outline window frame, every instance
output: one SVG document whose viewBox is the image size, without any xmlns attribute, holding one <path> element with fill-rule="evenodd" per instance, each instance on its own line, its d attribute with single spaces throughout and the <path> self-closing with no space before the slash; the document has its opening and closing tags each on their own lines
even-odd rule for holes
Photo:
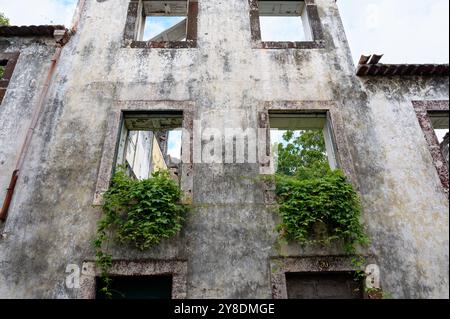
<svg viewBox="0 0 450 319">
<path fill-rule="evenodd" d="M 339 164 L 336 155 L 336 149 L 334 135 L 330 116 L 329 111 L 298 111 L 300 110 L 292 111 L 288 111 L 271 110 L 269 113 L 269 124 L 271 132 L 273 128 L 271 125 L 271 118 L 277 118 L 275 117 L 283 118 L 283 114 L 287 119 L 287 117 L 298 118 L 307 118 L 316 115 L 318 119 L 319 116 L 324 118 L 324 126 L 319 130 L 322 130 L 324 140 L 327 154 L 328 163 L 331 169 L 335 169 L 339 168 Z M 274 156 L 272 153 L 271 159 L 273 163 L 273 167 L 275 165 Z M 294 131 L 306 130 L 307 129 L 302 129 L 291 129 Z M 270 144 L 271 146 L 273 142 L 271 139 Z"/>
<path fill-rule="evenodd" d="M 123 127 L 122 123 L 124 113 L 130 112 L 149 113 L 167 113 L 174 111 L 183 113 L 182 129 L 189 134 L 182 134 L 182 141 L 183 145 L 189 145 L 189 149 L 181 157 L 181 180 L 180 185 L 186 199 L 192 197 L 193 183 L 193 120 L 195 103 L 191 101 L 163 101 L 141 100 L 115 100 L 113 106 L 107 117 L 107 125 L 105 138 L 102 150 L 102 154 L 93 201 L 94 206 L 102 206 L 104 193 L 108 190 L 112 175 L 113 175 L 120 146 L 120 139 Z M 184 158 L 189 156 L 189 160 Z"/>
<path fill-rule="evenodd" d="M 1 65 L 5 67 L 4 72 L 2 78 L 0 78 L 0 105 L 1 105 L 5 96 L 16 66 L 20 53 L 18 52 L 15 52 L 11 53 L 0 53 L 0 61 L 4 61 Z"/>
<path fill-rule="evenodd" d="M 311 40 L 307 41 L 262 41 L 261 32 L 259 6 L 259 1 L 265 1 L 263 0 L 248 0 L 250 8 L 250 23 L 252 44 L 254 49 L 323 49 L 327 47 L 324 39 L 324 35 L 317 7 L 314 0 L 304 0 L 305 4 L 305 11 L 304 15 L 307 20 L 306 23 L 309 24 L 310 34 Z"/>
<path fill-rule="evenodd" d="M 318 257 L 275 257 L 271 258 L 270 263 L 271 276 L 270 278 L 272 290 L 272 299 L 288 299 L 286 273 L 311 273 L 315 274 L 322 273 L 340 273 L 347 272 L 364 271 L 363 265 L 359 269 L 352 264 L 350 257 L 332 256 L 320 256 Z M 363 293 L 363 298 L 367 299 L 367 294 Z"/>
<path fill-rule="evenodd" d="M 128 146 L 134 144 L 134 157 L 136 154 L 139 142 L 139 133 L 135 143 L 129 140 L 129 136 L 130 132 L 135 131 L 152 131 L 152 137 L 155 138 L 155 133 L 159 131 L 145 130 L 133 130 L 127 127 L 126 121 L 131 120 L 139 118 L 163 118 L 167 116 L 167 118 L 179 118 L 183 122 L 183 112 L 170 110 L 171 111 L 161 111 L 139 112 L 127 111 L 122 114 L 121 126 L 120 131 L 117 155 L 115 159 L 114 167 L 125 164 L 126 158 L 127 156 Z M 150 163 L 150 167 L 149 172 L 150 176 L 153 171 L 153 167 L 152 156 L 151 156 Z M 127 163 L 132 164 L 130 167 L 133 175 L 135 175 L 133 170 L 135 163 L 135 158 L 133 163 Z M 153 145 L 154 141 L 152 139 L 151 143 L 151 149 L 153 151 Z M 151 150 L 150 154 L 153 155 L 153 152 Z M 180 129 L 183 128 L 181 123 Z"/>
<path fill-rule="evenodd" d="M 447 163 L 442 152 L 441 147 L 435 132 L 430 115 L 430 113 L 436 112 L 441 113 L 446 112 L 449 114 L 449 100 L 432 100 L 430 101 L 412 101 L 413 107 L 420 126 L 432 157 L 433 163 L 436 169 L 444 191 L 448 196 L 449 192 L 449 172 Z"/>
<path fill-rule="evenodd" d="M 126 291 L 118 288 L 115 285 L 118 281 L 123 283 L 125 281 L 132 281 L 143 280 L 145 283 L 145 289 L 151 290 L 153 285 L 156 283 L 151 280 L 163 279 L 170 280 L 170 286 L 164 288 L 169 288 L 167 292 L 170 291 L 167 296 L 161 297 L 145 298 L 141 296 L 136 298 L 132 297 L 120 298 L 111 298 L 109 299 L 123 300 L 127 299 L 152 300 L 168 300 L 172 299 L 173 280 L 173 276 L 170 272 L 170 274 L 146 275 L 145 276 L 139 275 L 128 275 L 124 276 L 118 275 L 111 276 L 112 281 L 110 288 L 111 293 L 115 293 L 113 292 L 116 291 L 124 295 L 131 291 Z M 95 276 L 96 283 L 95 284 L 96 293 L 95 300 L 104 300 L 109 298 L 103 293 L 102 295 L 101 289 L 105 286 L 102 283 L 102 276 Z"/>
<path fill-rule="evenodd" d="M 334 157 L 336 161 L 336 166 L 342 170 L 350 183 L 354 186 L 356 191 L 360 189 L 359 184 L 350 150 L 350 145 L 347 140 L 344 128 L 344 122 L 336 102 L 334 101 L 266 101 L 260 103 L 259 107 L 261 111 L 258 114 L 258 127 L 266 133 L 258 135 L 258 150 L 260 158 L 259 165 L 259 171 L 261 175 L 265 175 L 274 176 L 275 172 L 274 165 L 274 160 L 271 147 L 270 136 L 270 112 L 284 112 L 289 113 L 304 112 L 302 113 L 315 112 L 326 113 L 330 126 L 329 130 L 333 144 Z M 263 187 L 264 189 L 264 201 L 266 205 L 276 205 L 275 181 L 270 179 L 265 179 Z M 266 160 L 261 160 L 264 156 Z"/>
<path fill-rule="evenodd" d="M 148 1 L 158 1 L 156 0 L 131 0 L 128 7 L 126 22 L 123 35 L 123 47 L 137 48 L 172 49 L 195 48 L 197 45 L 197 36 L 198 32 L 197 28 L 198 22 L 198 2 L 196 1 L 186 0 L 187 8 L 187 24 L 186 41 L 143 41 L 139 40 L 140 35 L 142 34 L 145 27 L 145 21 L 146 17 L 144 14 L 143 2 Z M 179 0 L 166 0 L 163 2 L 177 1 L 181 1 Z"/>
<path fill-rule="evenodd" d="M 187 295 L 187 261 L 183 260 L 160 260 L 138 261 L 114 260 L 108 274 L 112 276 L 155 276 L 168 275 L 172 276 L 172 299 L 185 299 Z M 101 270 L 94 261 L 85 261 L 82 265 L 80 280 L 80 288 L 77 297 L 79 299 L 95 299 L 96 295 L 96 279 L 101 276 Z"/>
<path fill-rule="evenodd" d="M 309 276 L 316 277 L 315 279 L 320 279 L 316 283 L 320 280 L 324 280 L 329 279 L 333 280 L 333 279 L 329 277 L 337 276 L 341 276 L 340 280 L 345 277 L 347 284 L 353 283 L 359 291 L 355 294 L 355 290 L 351 290 L 353 297 L 351 298 L 346 298 L 334 296 L 329 299 L 344 299 L 353 300 L 364 299 L 364 286 L 362 278 L 358 278 L 360 279 L 356 281 L 357 271 L 331 271 L 325 272 L 321 271 L 313 272 L 307 271 L 309 272 L 285 272 L 287 293 L 287 298 L 292 300 L 299 299 L 323 299 L 317 295 L 313 298 L 294 298 L 289 295 L 292 279 L 296 277 L 303 277 L 302 280 L 310 280 L 310 283 L 314 279 Z M 334 277 L 334 281 L 339 278 Z M 323 276 L 323 278 L 318 278 Z M 291 280 L 288 278 L 291 277 Z"/>
<path fill-rule="evenodd" d="M 343 121 L 335 101 L 267 101 L 261 103 L 260 108 L 261 110 L 258 114 L 258 126 L 267 132 L 259 137 L 258 145 L 266 145 L 266 152 L 269 162 L 260 162 L 260 173 L 266 175 L 275 175 L 272 151 L 270 145 L 270 113 L 285 113 L 289 114 L 316 113 L 322 113 L 327 114 L 328 129 L 329 135 L 323 137 L 329 138 L 333 146 L 333 154 L 336 161 L 336 167 L 342 169 L 353 185 L 357 186 L 357 180 L 349 147 L 344 131 Z"/>
</svg>

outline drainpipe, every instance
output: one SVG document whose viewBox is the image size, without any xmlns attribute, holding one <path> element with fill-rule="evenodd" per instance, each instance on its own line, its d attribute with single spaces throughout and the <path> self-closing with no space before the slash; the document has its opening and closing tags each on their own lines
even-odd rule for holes
<svg viewBox="0 0 450 319">
<path fill-rule="evenodd" d="M 70 36 L 74 35 L 78 30 L 78 26 L 81 19 L 81 17 L 85 4 L 85 0 L 79 0 L 78 6 L 77 7 L 77 11 L 75 16 L 73 20 L 72 26 L 70 30 Z"/>
<path fill-rule="evenodd" d="M 31 122 L 27 132 L 27 134 L 18 157 L 15 168 L 12 174 L 11 180 L 0 212 L 0 221 L 5 221 L 6 220 L 13 195 L 18 177 L 21 170 L 35 130 L 44 105 L 48 92 L 50 83 L 62 50 L 62 46 L 61 42 L 57 42 L 56 46 L 56 50 L 51 60 L 51 64 L 36 106 L 34 109 Z M 66 30 L 62 30 L 66 34 Z"/>
<path fill-rule="evenodd" d="M 79 0 L 78 11 L 74 19 L 73 25 L 70 31 L 64 30 L 54 30 L 54 36 L 56 43 L 56 50 L 51 60 L 51 64 L 36 106 L 34 109 L 31 122 L 24 142 L 21 149 L 15 168 L 12 174 L 10 182 L 0 213 L 0 221 L 4 222 L 7 218 L 9 209 L 13 196 L 16 184 L 19 177 L 19 174 L 22 169 L 29 147 L 41 114 L 48 94 L 50 84 L 52 79 L 64 45 L 68 42 L 69 38 L 76 33 L 83 9 L 85 4 L 85 0 Z"/>
</svg>

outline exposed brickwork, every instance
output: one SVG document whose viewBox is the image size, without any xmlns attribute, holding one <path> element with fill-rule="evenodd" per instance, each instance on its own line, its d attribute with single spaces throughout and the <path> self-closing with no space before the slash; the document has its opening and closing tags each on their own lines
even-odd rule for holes
<svg viewBox="0 0 450 319">
<path fill-rule="evenodd" d="M 198 27 L 197 29 L 198 9 L 198 2 L 189 2 L 188 7 L 187 25 L 187 29 L 186 40 L 188 41 L 192 40 L 196 41 L 197 39 Z"/>
</svg>

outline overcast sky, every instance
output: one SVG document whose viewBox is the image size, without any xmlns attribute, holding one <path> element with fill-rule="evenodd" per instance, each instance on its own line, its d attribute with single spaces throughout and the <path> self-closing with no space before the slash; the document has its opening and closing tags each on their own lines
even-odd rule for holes
<svg viewBox="0 0 450 319">
<path fill-rule="evenodd" d="M 360 54 L 385 53 L 382 62 L 389 63 L 448 63 L 449 59 L 449 0 L 337 0 L 354 58 L 358 61 Z M 76 0 L 0 0 L 0 12 L 4 12 L 13 25 L 47 24 L 51 23 L 70 25 Z M 159 26 L 153 26 L 156 30 Z"/>
</svg>

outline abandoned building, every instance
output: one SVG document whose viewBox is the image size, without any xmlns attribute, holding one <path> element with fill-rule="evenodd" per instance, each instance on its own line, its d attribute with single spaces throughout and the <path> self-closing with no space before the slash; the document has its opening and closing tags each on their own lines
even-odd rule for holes
<svg viewBox="0 0 450 319">
<path fill-rule="evenodd" d="M 115 253 L 110 273 L 118 278 L 114 283 L 134 296 L 146 295 L 165 298 L 364 298 L 351 274 L 358 270 L 339 245 L 311 247 L 278 240 L 273 184 L 259 177 L 274 174 L 276 156 L 271 148 L 270 131 L 313 128 L 323 130 L 330 168 L 340 168 L 361 197 L 361 220 L 371 244 L 359 248 L 366 261 L 361 270 L 370 269 L 371 284 L 393 298 L 449 298 L 449 207 L 448 138 L 438 138 L 437 130 L 449 130 L 449 65 L 419 64 L 383 64 L 381 55 L 362 56 L 358 66 L 354 64 L 335 0 L 274 1 L 260 0 L 79 0 L 72 25 L 0 26 L 0 65 L 4 67 L 0 92 L 0 298 L 96 298 L 99 273 L 92 244 L 102 212 L 101 205 L 116 166 L 125 164 L 129 177 L 146 180 L 154 171 L 168 169 L 192 205 L 180 233 L 145 251 L 119 245 L 110 247 Z M 251 141 L 264 156 L 241 161 L 234 155 L 224 157 L 221 143 L 213 159 L 202 157 L 202 148 L 207 146 L 213 131 L 226 131 L 259 132 Z M 280 41 L 271 37 L 260 21 L 274 17 L 293 19 L 299 24 L 297 37 Z M 154 35 L 145 31 L 147 23 L 162 17 L 177 17 L 173 25 Z M 251 158 L 249 149 L 242 153 Z"/>
</svg>

